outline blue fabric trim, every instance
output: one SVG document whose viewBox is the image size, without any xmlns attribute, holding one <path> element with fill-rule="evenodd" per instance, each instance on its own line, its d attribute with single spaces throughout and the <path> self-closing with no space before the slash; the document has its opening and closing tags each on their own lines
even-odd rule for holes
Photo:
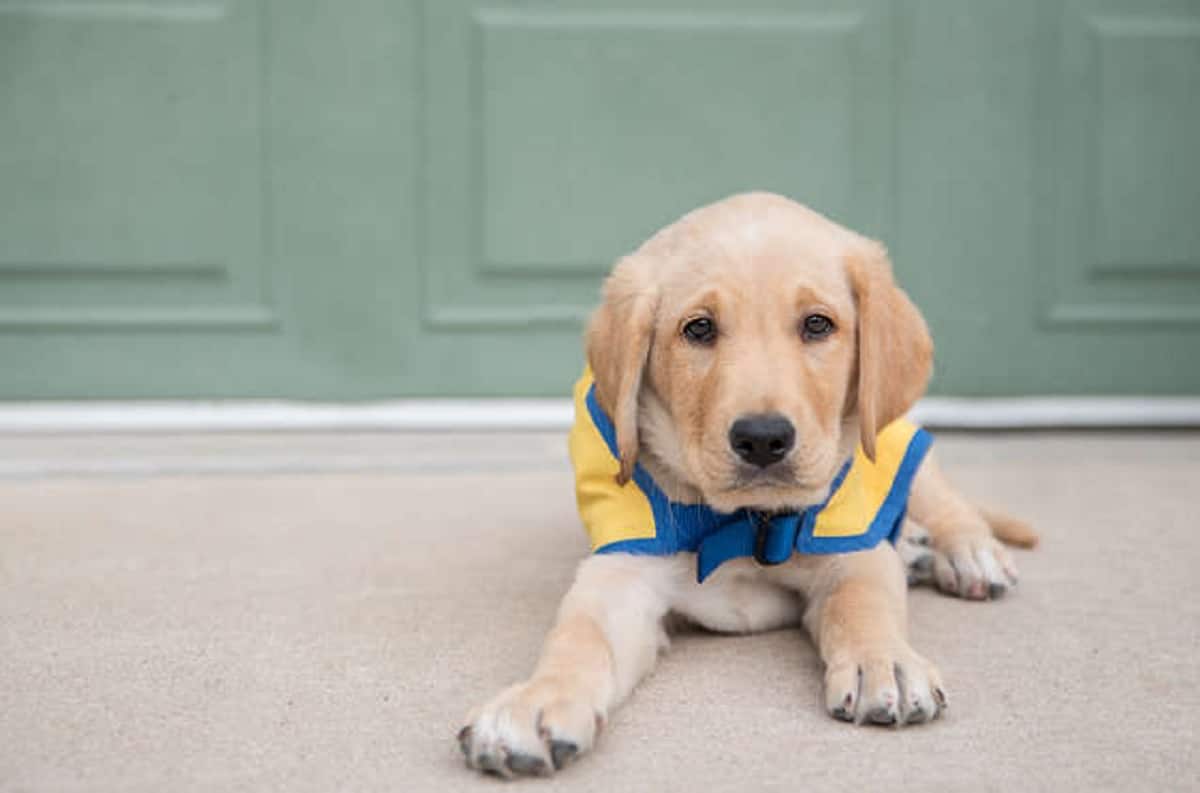
<svg viewBox="0 0 1200 793">
<path fill-rule="evenodd" d="M 885 539 L 894 544 L 898 540 L 906 510 L 912 481 L 933 440 L 932 435 L 919 427 L 911 439 L 888 493 L 878 512 L 865 533 L 847 537 L 815 537 L 810 530 L 802 533 L 796 549 L 802 554 L 820 554 L 843 553 L 870 549 Z"/>
<path fill-rule="evenodd" d="M 589 388 L 585 400 L 591 420 L 599 432 L 611 454 L 615 459 L 619 459 L 619 455 L 616 440 L 615 427 L 607 415 L 598 404 L 595 385 L 593 383 Z"/>
<path fill-rule="evenodd" d="M 705 505 L 671 502 L 640 463 L 635 465 L 631 481 L 647 496 L 655 523 L 655 537 L 621 540 L 596 548 L 593 553 L 625 553 L 645 555 L 669 555 L 680 552 L 697 552 L 697 578 L 701 583 L 724 562 L 734 558 L 755 557 L 757 550 L 767 564 L 777 564 L 788 560 L 794 550 L 806 554 L 833 554 L 868 549 L 886 538 L 895 543 L 901 528 L 911 482 L 932 441 L 932 435 L 919 428 L 911 440 L 889 492 L 867 531 L 851 537 L 821 538 L 812 537 L 817 517 L 843 482 L 853 463 L 847 460 L 832 483 L 825 501 L 804 511 L 770 515 L 761 548 L 757 547 L 759 526 L 755 513 L 745 509 L 730 513 L 719 512 Z M 594 383 L 585 399 L 589 415 L 613 457 L 619 459 L 614 425 L 597 403 Z"/>
<path fill-rule="evenodd" d="M 669 555 L 674 552 L 664 550 L 660 541 L 656 538 L 637 538 L 608 543 L 595 549 L 593 553 L 597 554 L 618 553 L 625 553 L 637 555 Z"/>
<path fill-rule="evenodd" d="M 639 464 L 635 464 L 631 482 L 645 494 L 650 504 L 655 523 L 656 537 L 622 541 L 597 548 L 596 553 L 619 545 L 638 553 L 667 555 L 681 551 L 695 552 L 703 538 L 724 523 L 736 520 L 738 516 L 718 512 L 704 505 L 681 504 L 669 500 L 646 470 Z M 619 459 L 614 425 L 598 404 L 593 383 L 585 400 L 591 418 L 614 459 Z"/>
</svg>

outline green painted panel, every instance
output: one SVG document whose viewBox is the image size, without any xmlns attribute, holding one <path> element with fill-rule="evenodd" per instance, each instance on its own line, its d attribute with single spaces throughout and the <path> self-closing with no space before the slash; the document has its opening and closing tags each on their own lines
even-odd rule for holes
<svg viewBox="0 0 1200 793">
<path fill-rule="evenodd" d="M 594 301 L 597 282 L 616 259 L 669 220 L 717 195 L 757 187 L 791 191 L 799 184 L 808 200 L 883 228 L 890 209 L 891 40 L 888 4 L 876 1 L 855 3 L 797 2 L 732 14 L 727 3 L 645 3 L 635 11 L 603 11 L 582 3 L 557 4 L 552 8 L 517 5 L 502 9 L 472 1 L 448 0 L 427 5 L 424 62 L 428 229 L 425 253 L 425 321 L 432 331 L 535 328 L 544 333 L 574 332 Z M 855 180 L 860 168 L 881 178 Z M 796 147 L 798 135 L 812 140 L 812 147 Z"/>
<path fill-rule="evenodd" d="M 1047 187 L 1058 222 L 1047 233 L 1046 246 L 1061 257 L 1052 278 L 1044 279 L 1046 316 L 1055 325 L 1135 326 L 1200 323 L 1200 160 L 1196 143 L 1200 138 L 1200 6 L 1178 0 L 1130 5 L 1074 0 L 1063 8 L 1057 60 L 1046 63 L 1057 80 L 1046 86 L 1047 136 L 1040 161 L 1056 179 Z"/>
<path fill-rule="evenodd" d="M 765 188 L 791 194 L 890 244 L 899 273 L 927 314 L 939 346 L 935 391 L 951 394 L 1200 393 L 1200 79 L 1200 6 L 1190 0 L 652 0 L 622 7 L 590 0 L 535 3 L 510 0 L 111 2 L 0 2 L 0 398 L 276 396 L 347 399 L 410 395 L 564 394 L 579 365 L 579 328 L 609 264 L 664 222 L 699 204 L 742 189 Z"/>
<path fill-rule="evenodd" d="M 101 4 L 67 7 L 48 3 L 0 8 L 0 95 L 4 100 L 4 144 L 0 146 L 0 214 L 4 219 L 3 249 L 0 253 L 0 325 L 13 328 L 153 326 L 225 323 L 231 317 L 262 324 L 272 319 L 263 261 L 262 78 L 258 9 L 251 4 L 227 9 L 219 4 L 179 7 L 148 5 L 115 13 Z"/>
<path fill-rule="evenodd" d="M 1184 132 L 1200 118 L 1197 103 L 1178 103 L 1181 81 L 1200 94 L 1200 68 L 1194 63 L 1175 75 L 1162 70 L 1178 56 L 1142 62 L 1143 74 L 1127 79 L 1102 70 L 1092 18 L 1111 14 L 1136 26 L 1171 29 L 1174 39 L 1192 40 L 1200 8 L 1195 3 L 1121 0 L 961 4 L 923 0 L 904 16 L 899 180 L 906 196 L 895 249 L 899 269 L 927 314 L 939 347 L 935 391 L 963 395 L 1200 393 L 1200 273 L 1186 265 L 1171 273 L 1155 272 L 1159 251 L 1106 248 L 1121 231 L 1101 229 L 1118 219 L 1104 207 L 1123 202 L 1126 222 L 1169 231 L 1172 245 L 1189 233 L 1178 228 L 1178 217 L 1200 217 L 1194 183 L 1186 176 L 1197 155 L 1176 148 L 1180 168 L 1169 181 L 1148 169 L 1132 188 L 1115 189 L 1102 173 L 1132 175 L 1160 161 L 1163 140 L 1179 141 L 1172 132 L 1146 137 L 1144 125 L 1116 130 L 1114 121 L 1156 106 L 1156 122 Z M 1102 272 L 1104 262 L 1119 260 L 1132 266 L 1126 275 L 1115 279 Z M 1103 140 L 1120 136 L 1122 150 L 1105 152 Z M 1177 205 L 1170 217 L 1157 216 L 1158 206 Z M 1200 264 L 1200 246 L 1194 246 L 1185 259 Z M 1156 197 L 1153 203 L 1137 203 L 1137 194 Z M 1164 300 L 1163 275 L 1171 282 Z"/>
<path fill-rule="evenodd" d="M 356 2 L 353 14 L 316 2 L 31 2 L 0 2 L 0 371 L 0 395 L 10 398 L 185 397 L 283 395 L 333 397 L 385 393 L 382 372 L 411 374 L 392 339 L 415 331 L 396 322 L 416 312 L 413 185 L 416 179 L 413 109 L 417 10 L 410 4 Z"/>
</svg>

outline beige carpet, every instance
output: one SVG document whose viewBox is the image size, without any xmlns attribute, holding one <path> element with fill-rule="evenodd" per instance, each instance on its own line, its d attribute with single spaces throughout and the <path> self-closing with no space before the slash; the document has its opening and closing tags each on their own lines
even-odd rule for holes
<svg viewBox="0 0 1200 793">
<path fill-rule="evenodd" d="M 0 789 L 7 791 L 397 791 L 498 790 L 502 781 L 473 777 L 462 765 L 453 734 L 468 707 L 526 672 L 585 543 L 575 520 L 561 438 L 545 436 L 279 436 L 0 438 Z M 971 493 L 1031 518 L 1045 534 L 1041 550 L 1018 555 L 1025 578 L 1013 596 L 996 604 L 965 603 L 920 590 L 912 597 L 915 646 L 940 664 L 953 704 L 947 717 L 931 725 L 898 730 L 847 726 L 821 714 L 818 663 L 806 639 L 792 631 L 744 638 L 680 636 L 656 672 L 613 718 L 596 751 L 552 780 L 515 784 L 571 791 L 848 790 L 1184 790 L 1200 788 L 1197 732 L 1200 706 L 1200 434 L 944 435 L 939 441 L 950 472 Z M 252 473 L 265 465 L 287 473 Z"/>
</svg>

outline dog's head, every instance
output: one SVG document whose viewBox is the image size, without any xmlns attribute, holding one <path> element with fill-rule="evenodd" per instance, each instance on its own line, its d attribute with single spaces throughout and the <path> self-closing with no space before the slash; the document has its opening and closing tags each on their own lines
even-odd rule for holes
<svg viewBox="0 0 1200 793">
<path fill-rule="evenodd" d="M 788 199 L 769 194 L 739 195 L 693 212 L 658 233 L 614 268 L 586 336 L 587 357 L 594 374 L 598 402 L 615 422 L 622 477 L 627 479 L 640 452 L 712 506 L 725 512 L 746 506 L 771 510 L 803 507 L 823 500 L 833 477 L 861 440 L 866 455 L 873 456 L 876 432 L 909 409 L 924 391 L 931 372 L 932 343 L 922 316 L 894 281 L 885 248 Z"/>
</svg>

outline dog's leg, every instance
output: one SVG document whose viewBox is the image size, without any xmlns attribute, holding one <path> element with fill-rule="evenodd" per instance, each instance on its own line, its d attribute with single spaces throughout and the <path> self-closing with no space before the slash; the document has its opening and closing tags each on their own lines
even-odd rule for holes
<svg viewBox="0 0 1200 793">
<path fill-rule="evenodd" d="M 922 463 L 915 477 L 909 502 L 909 516 L 928 531 L 934 555 L 934 579 L 942 592 L 972 599 L 998 598 L 1017 582 L 1018 572 L 1009 552 L 997 539 L 984 515 L 961 495 L 945 478 L 934 454 L 930 453 Z"/>
<path fill-rule="evenodd" d="M 907 640 L 906 611 L 907 592 L 903 564 L 891 544 L 883 544 L 873 549 L 840 556 L 822 569 L 819 574 L 804 581 L 809 603 L 803 621 L 817 645 L 825 666 L 825 693 L 827 710 L 833 717 L 848 721 L 894 724 L 918 723 L 934 719 L 946 705 L 946 696 L 936 667 L 912 649 Z"/>
<path fill-rule="evenodd" d="M 672 558 L 607 554 L 588 557 L 580 566 L 574 584 L 562 602 L 556 623 L 547 638 L 532 678 L 507 689 L 471 714 L 459 734 L 460 745 L 469 766 L 504 776 L 550 774 L 590 748 L 609 713 L 652 668 L 666 639 L 662 623 L 671 599 L 670 589 L 677 576 Z"/>
</svg>

